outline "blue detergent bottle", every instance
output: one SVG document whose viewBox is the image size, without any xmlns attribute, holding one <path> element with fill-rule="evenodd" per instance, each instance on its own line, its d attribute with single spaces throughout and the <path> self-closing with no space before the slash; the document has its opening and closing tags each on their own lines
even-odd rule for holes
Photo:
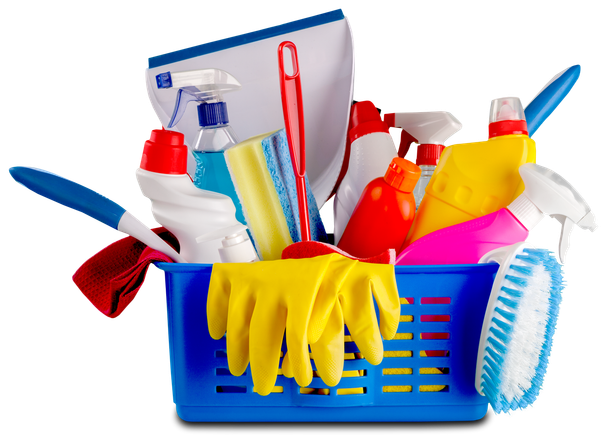
<svg viewBox="0 0 610 442">
<path fill-rule="evenodd" d="M 241 89 L 241 84 L 228 72 L 218 69 L 204 69 L 191 71 L 173 72 L 168 72 L 157 75 L 157 88 L 165 88 L 178 89 L 174 110 L 167 128 L 173 128 L 183 116 L 187 108 L 187 104 L 192 101 L 198 102 L 197 109 L 199 128 L 196 138 L 191 145 L 191 150 L 196 162 L 196 167 L 193 179 L 195 185 L 199 188 L 223 194 L 231 198 L 236 208 L 236 219 L 242 223 L 246 223 L 242 208 L 224 158 L 224 151 L 239 142 L 238 138 L 229 123 L 227 104 L 223 99 L 222 94 Z"/>
</svg>

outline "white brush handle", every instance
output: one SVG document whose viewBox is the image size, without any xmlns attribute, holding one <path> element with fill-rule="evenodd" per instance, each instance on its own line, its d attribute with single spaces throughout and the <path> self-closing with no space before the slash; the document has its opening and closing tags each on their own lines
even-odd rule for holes
<svg viewBox="0 0 610 442">
<path fill-rule="evenodd" d="M 482 378 L 485 353 L 491 327 L 491 323 L 497 303 L 498 297 L 508 271 L 516 255 L 522 252 L 524 248 L 532 246 L 524 242 L 520 242 L 512 245 L 498 248 L 487 253 L 479 260 L 479 264 L 493 263 L 494 262 L 500 264 L 490 294 L 481 331 L 477 357 L 475 380 L 475 387 L 479 393 L 483 396 L 482 387 Z"/>
<path fill-rule="evenodd" d="M 145 225 L 131 214 L 126 211 L 121 218 L 117 227 L 118 230 L 131 236 L 139 240 L 151 248 L 163 253 L 176 262 L 181 263 L 186 263 L 186 261 L 168 244 L 153 232 Z"/>
</svg>

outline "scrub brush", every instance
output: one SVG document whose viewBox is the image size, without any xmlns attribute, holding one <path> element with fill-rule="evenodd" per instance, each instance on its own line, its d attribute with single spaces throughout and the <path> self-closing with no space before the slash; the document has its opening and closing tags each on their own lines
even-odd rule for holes
<svg viewBox="0 0 610 442">
<path fill-rule="evenodd" d="M 531 248 L 522 242 L 491 251 L 481 259 L 480 263 L 498 262 L 500 266 L 493 285 L 483 324 L 478 353 L 475 386 L 480 394 L 486 396 L 495 412 L 499 413 L 526 407 L 535 401 L 539 393 L 546 371 L 558 314 L 563 286 L 562 267 L 548 250 Z"/>
</svg>

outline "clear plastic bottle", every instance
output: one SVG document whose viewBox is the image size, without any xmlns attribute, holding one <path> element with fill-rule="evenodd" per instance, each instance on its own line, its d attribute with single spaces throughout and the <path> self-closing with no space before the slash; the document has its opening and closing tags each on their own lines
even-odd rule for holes
<svg viewBox="0 0 610 442">
<path fill-rule="evenodd" d="M 227 105 L 221 94 L 241 89 L 239 82 L 227 72 L 217 69 L 204 69 L 200 70 L 177 72 L 170 72 L 157 75 L 157 83 L 159 88 L 171 88 L 178 89 L 174 111 L 168 127 L 172 128 L 178 123 L 184 114 L 187 104 L 191 101 L 198 102 L 197 109 L 199 128 L 196 138 L 191 146 L 191 152 L 196 162 L 196 167 L 193 182 L 198 188 L 223 194 L 231 198 L 236 208 L 236 218 L 241 223 L 246 224 L 241 205 L 224 158 L 224 151 L 238 143 L 239 139 L 229 124 L 229 119 Z"/>
<path fill-rule="evenodd" d="M 445 147 L 445 143 L 447 139 L 461 129 L 462 125 L 450 112 L 434 112 L 394 113 L 384 115 L 384 121 L 391 127 L 397 127 L 403 129 L 399 151 L 399 156 L 405 157 L 412 141 L 419 143 L 416 164 L 421 168 L 421 177 L 413 191 L 417 209 L 424 196 L 428 184 L 438 163 L 440 157 Z"/>
<path fill-rule="evenodd" d="M 231 178 L 224 156 L 225 150 L 240 142 L 228 122 L 228 114 L 225 101 L 215 103 L 201 103 L 198 107 L 200 129 L 192 148 L 192 153 L 196 162 L 196 170 L 193 179 L 195 185 L 201 189 L 220 193 L 228 196 L 232 199 L 236 209 L 236 217 L 242 224 L 246 223 L 238 196 Z"/>
<path fill-rule="evenodd" d="M 416 209 L 418 209 L 421 202 L 425 193 L 426 188 L 435 170 L 436 166 L 432 165 L 420 165 L 421 172 L 421 176 L 414 189 L 413 194 L 415 199 Z"/>
</svg>

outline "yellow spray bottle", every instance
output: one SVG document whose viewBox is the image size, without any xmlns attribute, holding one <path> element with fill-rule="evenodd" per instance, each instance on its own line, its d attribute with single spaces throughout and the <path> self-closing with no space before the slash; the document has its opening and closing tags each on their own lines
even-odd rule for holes
<svg viewBox="0 0 610 442">
<path fill-rule="evenodd" d="M 488 141 L 452 145 L 445 149 L 427 187 L 426 192 L 417 212 L 413 225 L 403 245 L 403 249 L 419 238 L 436 230 L 477 218 L 498 210 L 508 205 L 525 189 L 518 170 L 523 163 L 535 163 L 536 157 L 535 142 L 529 137 L 523 108 L 519 99 L 514 97 L 495 99 L 491 105 Z"/>
</svg>

